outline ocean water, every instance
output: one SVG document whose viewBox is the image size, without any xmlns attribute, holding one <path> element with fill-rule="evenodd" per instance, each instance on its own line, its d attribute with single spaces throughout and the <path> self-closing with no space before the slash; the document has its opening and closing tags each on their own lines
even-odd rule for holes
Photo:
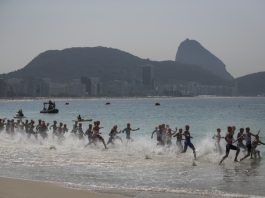
<svg viewBox="0 0 265 198">
<path fill-rule="evenodd" d="M 215 152 L 214 140 L 211 138 L 217 129 L 221 127 L 223 136 L 228 125 L 233 125 L 237 127 L 237 132 L 240 127 L 250 127 L 253 134 L 260 130 L 261 141 L 265 142 L 265 98 L 144 98 L 122 99 L 59 99 L 55 101 L 60 113 L 53 115 L 47 115 L 38 113 L 42 108 L 43 100 L 0 100 L 0 118 L 12 118 L 18 109 L 22 108 L 27 119 L 42 119 L 50 123 L 54 120 L 65 123 L 71 131 L 73 121 L 78 114 L 94 120 L 100 120 L 103 127 L 101 131 L 104 138 L 108 141 L 108 134 L 112 126 L 117 124 L 120 130 L 124 128 L 129 121 L 134 129 L 140 127 L 140 131 L 132 132 L 133 142 L 127 143 L 117 141 L 115 145 L 110 145 L 106 151 L 101 143 L 85 147 L 88 139 L 80 140 L 67 133 L 63 141 L 59 141 L 50 135 L 46 140 L 32 138 L 28 139 L 24 134 L 18 133 L 12 137 L 4 132 L 0 133 L 0 176 L 36 180 L 56 182 L 63 182 L 66 186 L 107 192 L 122 193 L 137 197 L 239 197 L 265 197 L 265 184 L 265 146 L 261 145 L 257 148 L 261 151 L 261 159 L 252 160 L 248 159 L 238 163 L 233 162 L 235 152 L 231 151 L 229 156 L 221 166 L 217 165 L 223 156 Z M 161 123 L 169 124 L 172 129 L 183 127 L 187 124 L 191 125 L 190 132 L 193 137 L 192 141 L 196 147 L 198 159 L 194 162 L 193 153 L 189 148 L 186 154 L 179 153 L 174 138 L 172 147 L 161 147 L 156 145 L 156 138 L 150 139 L 154 127 Z M 161 106 L 154 106 L 156 102 L 160 102 Z M 84 123 L 85 130 L 89 123 Z M 125 134 L 120 135 L 125 141 Z M 240 158 L 245 154 L 241 151 Z M 222 139 L 223 150 L 225 143 Z M 104 105 L 109 101 L 111 105 Z M 69 105 L 64 104 L 69 101 Z M 50 149 L 52 145 L 55 149 Z"/>
</svg>

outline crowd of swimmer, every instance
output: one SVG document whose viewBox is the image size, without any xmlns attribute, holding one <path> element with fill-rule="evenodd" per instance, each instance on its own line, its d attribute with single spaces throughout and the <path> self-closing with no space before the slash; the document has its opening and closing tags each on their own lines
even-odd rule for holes
<svg viewBox="0 0 265 198">
<path fill-rule="evenodd" d="M 39 120 L 36 126 L 34 120 L 28 121 L 26 119 L 24 123 L 21 119 L 16 120 L 12 119 L 13 120 L 0 119 L 0 132 L 4 131 L 8 134 L 13 135 L 17 132 L 23 133 L 27 134 L 28 139 L 33 135 L 36 139 L 40 137 L 44 139 L 48 137 L 49 128 L 51 129 L 53 138 L 56 137 L 60 140 L 64 139 L 64 134 L 68 132 L 69 130 L 66 125 L 61 122 L 57 125 L 57 121 L 54 121 L 52 125 L 51 125 L 43 120 Z M 131 135 L 131 131 L 136 131 L 140 128 L 132 129 L 129 122 L 127 125 L 127 127 L 122 130 L 118 131 L 117 125 L 114 125 L 109 134 L 109 139 L 106 145 L 104 138 L 100 135 L 100 131 L 103 127 L 100 126 L 100 121 L 94 121 L 93 124 L 89 124 L 88 129 L 83 131 L 83 125 L 79 121 L 75 121 L 72 129 L 70 132 L 80 139 L 83 139 L 86 135 L 88 139 L 88 143 L 86 146 L 92 144 L 96 145 L 98 141 L 102 142 L 106 150 L 107 148 L 107 144 L 114 144 L 114 140 L 119 139 L 122 143 L 122 139 L 117 134 L 122 132 L 123 134 L 125 131 L 127 141 L 132 141 Z"/>
<path fill-rule="evenodd" d="M 248 152 L 239 160 L 241 161 L 250 156 L 252 158 L 260 157 L 260 152 L 256 147 L 261 144 L 265 145 L 259 138 L 259 131 L 256 135 L 251 132 L 249 127 L 240 129 L 235 140 L 234 135 L 237 127 L 228 126 L 226 135 L 222 137 L 220 128 L 217 129 L 217 133 L 213 137 L 217 151 L 222 155 L 223 150 L 220 143 L 223 138 L 226 142 L 225 154 L 219 164 L 221 164 L 228 156 L 231 150 L 236 150 L 234 161 L 238 163 L 238 156 L 240 152 L 240 148 L 242 148 L 244 152 Z M 13 135 L 16 132 L 26 133 L 28 137 L 34 136 L 36 138 L 40 137 L 44 139 L 48 137 L 48 133 L 49 129 L 52 129 L 52 136 L 61 140 L 64 139 L 64 134 L 69 131 L 66 124 L 61 123 L 57 124 L 57 120 L 51 125 L 43 120 L 39 120 L 36 126 L 34 120 L 28 121 L 26 119 L 24 123 L 20 118 L 16 122 L 13 118 L 12 120 L 0 119 L 0 132 L 4 131 L 9 134 Z M 101 135 L 100 131 L 103 127 L 100 126 L 100 121 L 94 121 L 93 124 L 89 124 L 87 130 L 83 130 L 83 127 L 79 117 L 78 117 L 74 124 L 72 129 L 70 132 L 80 139 L 87 137 L 89 142 L 85 146 L 92 144 L 96 145 L 98 141 L 103 144 L 106 150 L 108 144 L 113 144 L 117 140 L 122 142 L 122 138 L 117 134 L 125 133 L 127 142 L 132 141 L 131 132 L 139 130 L 140 128 L 133 129 L 128 122 L 127 127 L 122 130 L 118 130 L 118 126 L 114 125 L 110 131 L 107 143 Z M 173 130 L 168 126 L 170 125 L 161 124 L 152 132 L 151 137 L 152 139 L 155 133 L 157 137 L 157 145 L 164 146 L 172 146 L 172 137 L 176 137 L 176 144 L 180 153 L 185 153 L 189 146 L 192 150 L 194 155 L 194 159 L 196 159 L 196 150 L 191 141 L 192 137 L 189 130 L 190 129 L 189 125 L 186 125 L 184 130 L 181 128 Z M 251 140 L 253 136 L 255 140 Z M 184 146 L 182 143 L 184 140 Z"/>
<path fill-rule="evenodd" d="M 226 145 L 225 154 L 219 163 L 220 165 L 227 158 L 231 150 L 235 150 L 236 154 L 234 160 L 236 162 L 238 162 L 238 156 L 240 152 L 240 148 L 242 148 L 244 153 L 247 153 L 239 160 L 241 161 L 245 159 L 250 156 L 251 159 L 259 157 L 260 159 L 260 152 L 257 148 L 257 146 L 262 144 L 265 145 L 259 138 L 259 131 L 256 135 L 251 132 L 249 127 L 245 128 L 241 128 L 237 134 L 236 140 L 234 139 L 234 135 L 236 131 L 236 126 L 227 126 L 227 132 L 225 136 L 221 136 L 221 129 L 218 127 L 217 132 L 213 137 L 215 140 L 216 151 L 222 154 L 222 148 L 220 144 L 222 137 L 226 141 Z M 189 146 L 192 150 L 194 155 L 194 159 L 196 159 L 196 150 L 194 146 L 191 141 L 192 136 L 189 131 L 190 127 L 186 124 L 184 132 L 182 128 L 177 129 L 174 131 L 170 129 L 168 125 L 162 124 L 155 128 L 156 129 L 152 132 L 151 139 L 156 132 L 157 138 L 157 145 L 171 145 L 172 143 L 171 141 L 172 137 L 176 137 L 176 144 L 180 152 L 185 153 Z M 184 141 L 184 145 L 183 147 L 182 141 Z M 254 137 L 254 140 L 251 138 Z"/>
<path fill-rule="evenodd" d="M 265 145 L 265 143 L 262 142 L 259 137 L 259 133 L 260 131 L 256 134 L 255 134 L 251 132 L 249 127 L 245 128 L 240 128 L 238 133 L 237 134 L 236 138 L 234 138 L 234 135 L 236 131 L 236 127 L 234 126 L 228 126 L 226 135 L 224 136 L 221 135 L 221 129 L 219 128 L 217 129 L 217 133 L 212 137 L 216 140 L 215 145 L 217 150 L 221 155 L 222 153 L 222 148 L 220 144 L 221 139 L 224 138 L 226 142 L 226 144 L 225 155 L 224 155 L 219 163 L 219 165 L 227 158 L 230 152 L 230 150 L 235 150 L 236 152 L 234 160 L 236 162 L 238 162 L 238 156 L 240 152 L 240 149 L 243 149 L 243 152 L 246 153 L 240 160 L 241 161 L 245 159 L 250 156 L 251 159 L 259 157 L 260 159 L 260 151 L 256 149 L 258 145 Z M 254 137 L 254 140 L 252 140 L 252 137 Z"/>
<path fill-rule="evenodd" d="M 194 146 L 191 142 L 191 138 L 192 138 L 189 131 L 190 127 L 191 126 L 187 125 L 186 124 L 184 132 L 182 128 L 176 129 L 174 132 L 169 126 L 169 125 L 162 124 L 155 128 L 155 129 L 152 133 L 151 138 L 153 138 L 153 135 L 156 134 L 157 138 L 157 145 L 160 145 L 165 146 L 163 145 L 171 146 L 172 142 L 172 137 L 176 137 L 176 144 L 180 152 L 184 153 L 186 152 L 188 147 L 190 147 L 192 150 L 194 155 L 194 159 L 196 159 L 196 150 Z M 183 148 L 182 141 L 184 140 L 184 146 Z"/>
</svg>

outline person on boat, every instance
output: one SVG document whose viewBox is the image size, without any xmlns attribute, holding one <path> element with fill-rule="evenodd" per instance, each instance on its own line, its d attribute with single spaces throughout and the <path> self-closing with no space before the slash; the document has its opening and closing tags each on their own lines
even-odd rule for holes
<svg viewBox="0 0 265 198">
<path fill-rule="evenodd" d="M 127 123 L 127 127 L 122 130 L 122 133 L 124 133 L 125 131 L 126 135 L 127 143 L 129 141 L 133 141 L 133 140 L 130 135 L 131 133 L 131 131 L 136 131 L 140 129 L 141 128 L 132 129 L 130 123 Z"/>
<path fill-rule="evenodd" d="M 54 110 L 56 107 L 55 102 L 53 102 L 50 100 L 49 99 L 48 106 L 48 110 Z"/>
<path fill-rule="evenodd" d="M 183 153 L 185 153 L 187 150 L 188 145 L 193 151 L 194 157 L 195 160 L 196 158 L 196 151 L 194 146 L 191 142 L 191 138 L 193 138 L 190 134 L 189 129 L 190 129 L 189 125 L 186 125 L 185 128 L 185 132 L 184 130 L 183 136 L 185 137 L 184 148 L 182 152 Z"/>
<path fill-rule="evenodd" d="M 48 102 L 48 109 L 46 110 L 51 110 L 52 108 L 52 103 L 50 99 Z"/>
<path fill-rule="evenodd" d="M 82 121 L 83 120 L 80 114 L 77 116 L 77 121 Z"/>
<path fill-rule="evenodd" d="M 154 134 L 156 133 L 157 139 L 157 145 L 163 145 L 162 138 L 162 125 L 157 126 L 159 127 L 155 127 L 155 129 L 152 133 L 151 138 L 152 139 Z"/>
<path fill-rule="evenodd" d="M 117 138 L 118 139 L 122 142 L 121 136 L 120 138 L 117 134 L 121 133 L 121 131 L 118 131 L 117 125 L 114 125 L 109 134 L 109 139 L 107 143 L 108 146 L 109 143 L 114 144 L 114 142 Z"/>
<path fill-rule="evenodd" d="M 234 160 L 236 162 L 238 162 L 238 158 L 237 160 L 240 150 L 241 149 L 233 145 L 234 141 L 233 136 L 233 128 L 230 126 L 228 126 L 227 131 L 227 133 L 225 137 L 226 143 L 227 141 L 226 148 L 226 153 L 224 157 L 223 155 L 223 157 L 219 163 L 219 165 L 228 157 L 230 150 L 235 150 L 236 152 L 236 154 Z"/>
<path fill-rule="evenodd" d="M 259 136 L 259 132 L 256 136 L 255 134 L 255 138 L 253 142 L 252 143 L 252 156 L 253 154 L 254 158 L 258 158 L 256 157 L 260 158 L 260 152 L 261 151 L 257 150 L 257 146 L 263 144 L 261 145 L 265 145 L 265 142 L 264 144 L 261 140 L 260 142 Z"/>
<path fill-rule="evenodd" d="M 225 138 L 221 136 L 221 129 L 219 128 L 218 127 L 216 131 L 218 132 L 213 136 L 213 139 L 215 139 L 215 144 L 217 152 L 219 152 L 221 155 L 223 153 L 222 146 L 221 148 L 220 142 L 221 138 Z"/>
<path fill-rule="evenodd" d="M 176 139 L 176 144 L 178 148 L 178 149 L 181 153 L 183 150 L 183 146 L 181 141 L 183 140 L 182 137 L 183 133 L 183 129 L 181 128 L 179 128 L 178 132 L 173 135 L 173 137 L 176 137 L 177 141 Z"/>
<path fill-rule="evenodd" d="M 94 124 L 92 137 L 93 141 L 94 142 L 98 140 L 102 142 L 106 150 L 107 148 L 104 138 L 99 134 L 102 134 L 98 131 L 104 127 L 100 127 L 100 121 L 95 121 Z"/>
<path fill-rule="evenodd" d="M 247 150 L 247 154 L 242 158 L 239 160 L 241 161 L 250 156 L 252 160 L 253 156 L 252 158 L 252 136 L 255 137 L 255 135 L 254 134 L 250 132 L 250 128 L 248 126 L 245 130 L 246 134 L 244 135 L 245 139 L 246 146 Z"/>
<path fill-rule="evenodd" d="M 24 115 L 22 109 L 19 109 L 18 113 L 17 111 L 17 116 L 20 117 L 24 117 Z"/>
</svg>

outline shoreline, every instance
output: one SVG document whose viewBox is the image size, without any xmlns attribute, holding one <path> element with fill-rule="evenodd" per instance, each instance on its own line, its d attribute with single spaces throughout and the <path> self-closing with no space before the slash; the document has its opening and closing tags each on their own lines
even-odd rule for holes
<svg viewBox="0 0 265 198">
<path fill-rule="evenodd" d="M 63 183 L 49 182 L 39 181 L 35 181 L 20 179 L 0 177 L 0 198 L 48 198 L 46 197 L 53 198 L 74 198 L 72 197 L 79 198 L 128 198 L 128 196 L 109 193 L 100 192 L 96 192 L 89 190 L 79 189 L 66 187 Z"/>
<path fill-rule="evenodd" d="M 144 96 L 118 97 L 105 97 L 101 96 L 97 97 L 0 97 L 0 101 L 18 101 L 29 100 L 27 101 L 34 100 L 93 100 L 98 99 L 102 100 L 121 99 L 149 99 L 172 98 L 177 98 L 181 99 L 190 98 L 201 98 L 199 99 L 208 98 L 212 98 L 210 99 L 219 98 L 265 98 L 265 96 L 224 96 L 206 95 L 201 95 L 197 96 L 178 96 L 180 97 L 174 96 Z"/>
</svg>

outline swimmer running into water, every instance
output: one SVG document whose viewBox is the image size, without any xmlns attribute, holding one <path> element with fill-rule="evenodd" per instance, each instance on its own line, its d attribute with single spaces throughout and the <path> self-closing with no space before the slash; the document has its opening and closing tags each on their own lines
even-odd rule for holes
<svg viewBox="0 0 265 198">
<path fill-rule="evenodd" d="M 99 134 L 102 134 L 98 131 L 102 128 L 104 127 L 100 127 L 100 121 L 95 121 L 94 124 L 92 138 L 93 140 L 92 141 L 94 142 L 98 140 L 100 140 L 103 144 L 105 148 L 106 150 L 107 148 L 104 138 Z"/>
<path fill-rule="evenodd" d="M 194 145 L 192 144 L 190 138 L 191 140 L 192 136 L 190 136 L 189 127 L 190 129 L 189 125 L 186 125 L 185 128 L 185 132 L 184 130 L 183 136 L 185 137 L 184 148 L 182 152 L 183 153 L 185 153 L 187 149 L 188 145 L 193 151 L 195 161 L 196 159 L 196 151 Z"/>
<path fill-rule="evenodd" d="M 122 133 L 124 133 L 125 131 L 126 135 L 127 142 L 132 141 L 133 141 L 133 140 L 130 135 L 131 133 L 131 131 L 136 131 L 140 129 L 141 128 L 133 129 L 132 130 L 130 123 L 128 123 L 126 128 L 122 130 Z"/>
<path fill-rule="evenodd" d="M 183 133 L 182 135 L 183 131 L 183 130 L 184 129 L 180 128 L 177 133 L 176 133 L 172 136 L 177 138 L 176 143 L 176 144 L 180 153 L 181 152 L 183 151 L 183 146 L 181 142 L 183 140 L 182 137 Z"/>
<path fill-rule="evenodd" d="M 217 134 L 214 135 L 213 138 L 214 139 L 217 141 L 215 143 L 216 149 L 220 154 L 222 154 L 222 149 L 220 143 L 221 138 L 225 138 L 221 136 L 221 129 L 219 128 L 217 128 Z"/>
<path fill-rule="evenodd" d="M 157 138 L 157 145 L 163 145 L 162 138 L 162 128 L 161 127 L 163 126 L 159 125 L 158 127 L 155 127 L 155 129 L 152 133 L 151 138 L 151 140 L 156 132 Z"/>
<path fill-rule="evenodd" d="M 239 160 L 241 161 L 250 156 L 251 156 L 252 159 L 252 145 L 251 136 L 255 136 L 254 134 L 250 132 L 250 128 L 248 126 L 246 129 L 246 134 L 244 135 L 246 144 L 247 152 L 247 154 L 242 158 Z"/>
<path fill-rule="evenodd" d="M 121 133 L 121 131 L 118 131 L 117 125 L 114 125 L 109 134 L 109 136 L 110 136 L 108 141 L 107 144 L 108 146 L 109 143 L 114 144 L 114 142 L 117 138 L 118 139 L 122 142 L 121 136 L 120 138 L 117 134 Z"/>
<path fill-rule="evenodd" d="M 237 162 L 238 162 L 237 158 L 239 154 L 240 150 L 241 149 L 233 145 L 234 141 L 233 143 L 233 128 L 229 126 L 227 129 L 227 133 L 225 137 L 226 143 L 227 141 L 226 148 L 226 153 L 224 157 L 223 155 L 223 157 L 219 163 L 219 165 L 227 158 L 231 149 L 234 150 L 236 150 L 236 153 L 234 161 Z"/>
<path fill-rule="evenodd" d="M 256 149 L 258 145 L 265 145 L 265 143 L 261 142 L 259 138 L 259 132 L 256 136 L 255 134 L 255 139 L 252 143 L 252 156 L 253 154 L 255 158 L 258 157 L 260 158 L 260 151 Z"/>
</svg>

